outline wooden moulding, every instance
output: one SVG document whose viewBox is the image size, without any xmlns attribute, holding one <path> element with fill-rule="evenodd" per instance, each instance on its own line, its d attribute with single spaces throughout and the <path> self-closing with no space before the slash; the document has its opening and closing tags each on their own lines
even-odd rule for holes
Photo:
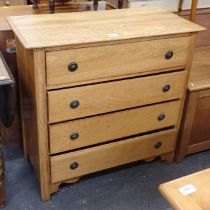
<svg viewBox="0 0 210 210">
<path fill-rule="evenodd" d="M 47 201 L 50 197 L 50 178 L 48 148 L 47 116 L 46 97 L 45 74 L 45 54 L 44 50 L 38 49 L 34 51 L 30 50 L 26 50 L 21 44 L 17 38 L 16 40 L 17 44 L 17 48 L 18 68 L 22 70 L 19 73 L 20 95 L 21 107 L 22 123 L 23 141 L 25 157 L 28 157 L 33 165 L 40 182 L 41 191 L 42 199 Z"/>
</svg>

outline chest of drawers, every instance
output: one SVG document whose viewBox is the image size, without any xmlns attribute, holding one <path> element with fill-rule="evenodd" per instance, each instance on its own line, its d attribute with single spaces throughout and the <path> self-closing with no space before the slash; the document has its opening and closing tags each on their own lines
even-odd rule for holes
<svg viewBox="0 0 210 210">
<path fill-rule="evenodd" d="M 33 165 L 40 181 L 42 199 L 47 200 L 53 192 L 57 191 L 60 184 L 73 182 L 83 175 L 139 160 L 152 158 L 158 156 L 170 163 L 173 159 L 185 95 L 191 60 L 196 34 L 202 28 L 162 9 L 142 8 L 144 9 L 128 9 L 98 12 L 92 12 L 33 16 L 23 17 L 10 17 L 8 20 L 16 36 L 22 113 L 22 121 L 25 155 Z"/>
</svg>

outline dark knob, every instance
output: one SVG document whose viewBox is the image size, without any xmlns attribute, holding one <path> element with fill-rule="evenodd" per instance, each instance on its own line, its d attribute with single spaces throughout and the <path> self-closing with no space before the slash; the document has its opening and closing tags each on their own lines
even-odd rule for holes
<svg viewBox="0 0 210 210">
<path fill-rule="evenodd" d="M 73 109 L 76 109 L 79 105 L 79 101 L 78 100 L 74 100 L 70 103 L 70 107 Z"/>
<path fill-rule="evenodd" d="M 75 62 L 73 62 L 68 65 L 68 70 L 71 72 L 73 72 L 77 70 L 78 66 L 79 65 Z"/>
<path fill-rule="evenodd" d="M 157 150 L 159 148 L 163 145 L 162 144 L 161 142 L 157 142 L 154 146 Z"/>
<path fill-rule="evenodd" d="M 70 136 L 71 141 L 72 140 L 76 140 L 79 136 L 79 133 L 75 132 L 73 132 Z"/>
<path fill-rule="evenodd" d="M 174 51 L 167 51 L 165 55 L 166 60 L 167 59 L 171 59 L 172 58 L 174 53 L 172 52 Z"/>
<path fill-rule="evenodd" d="M 170 90 L 170 86 L 171 85 L 168 84 L 164 85 L 163 90 L 163 92 L 168 92 Z"/>
<path fill-rule="evenodd" d="M 165 118 L 165 114 L 162 114 L 162 113 L 158 116 L 158 120 L 161 121 Z"/>
<path fill-rule="evenodd" d="M 79 164 L 76 162 L 72 162 L 74 163 L 70 164 L 70 169 L 75 170 L 77 167 L 78 169 Z"/>
</svg>

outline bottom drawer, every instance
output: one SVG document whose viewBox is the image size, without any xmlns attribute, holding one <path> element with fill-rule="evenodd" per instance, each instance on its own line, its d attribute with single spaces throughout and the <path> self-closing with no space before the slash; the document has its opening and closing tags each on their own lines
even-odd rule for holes
<svg viewBox="0 0 210 210">
<path fill-rule="evenodd" d="M 177 129 L 173 129 L 169 130 L 142 136 L 103 145 L 85 149 L 77 151 L 51 157 L 51 178 L 52 183 L 54 183 L 66 180 L 77 177 L 94 172 L 109 168 L 120 165 L 150 157 L 155 156 L 173 151 L 175 148 L 177 133 Z"/>
</svg>

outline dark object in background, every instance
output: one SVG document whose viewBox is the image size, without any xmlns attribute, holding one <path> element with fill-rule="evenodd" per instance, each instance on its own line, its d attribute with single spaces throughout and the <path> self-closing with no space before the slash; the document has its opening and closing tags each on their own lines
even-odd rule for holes
<svg viewBox="0 0 210 210">
<path fill-rule="evenodd" d="M 2 123 L 5 127 L 10 127 L 14 119 L 14 116 L 16 108 L 16 102 L 15 85 L 15 81 L 7 65 L 1 52 L 0 53 L 0 119 Z"/>
<path fill-rule="evenodd" d="M 13 32 L 10 29 L 8 25 L 6 25 L 6 18 L 4 23 L 0 21 L 0 50 L 16 82 L 16 90 L 18 86 L 17 81 L 18 81 L 17 76 L 17 65 L 15 49 L 15 40 Z M 18 96 L 17 99 L 17 107 L 14 121 L 11 127 L 9 128 L 4 128 L 3 131 L 4 145 L 10 150 L 21 146 L 22 135 L 21 132 L 21 124 L 19 107 Z M 8 13 L 8 15 L 18 15 L 18 11 L 19 7 L 28 8 L 29 6 L 11 6 L 7 8 L 0 8 L 0 20 L 4 20 L 4 15 Z M 23 10 L 21 14 L 28 12 Z M 18 94 L 18 90 L 16 93 Z"/>
<path fill-rule="evenodd" d="M 0 51 L 0 116 L 1 124 L 6 127 L 10 127 L 14 119 L 16 105 L 15 82 L 13 77 Z M 4 208 L 6 201 L 5 191 L 4 174 L 4 163 L 2 149 L 2 137 L 0 140 L 0 208 Z"/>
</svg>

